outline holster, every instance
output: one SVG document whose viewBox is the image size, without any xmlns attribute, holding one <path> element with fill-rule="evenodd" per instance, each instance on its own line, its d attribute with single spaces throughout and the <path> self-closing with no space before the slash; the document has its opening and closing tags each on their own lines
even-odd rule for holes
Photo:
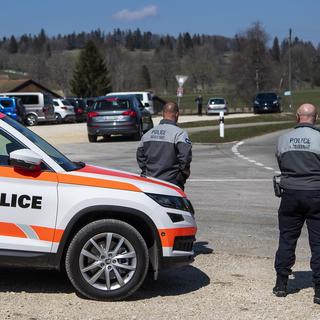
<svg viewBox="0 0 320 320">
<path fill-rule="evenodd" d="M 281 197 L 282 195 L 282 189 L 280 185 L 280 179 L 281 175 L 275 175 L 277 176 L 273 176 L 273 181 L 274 193 L 276 197 Z"/>
</svg>

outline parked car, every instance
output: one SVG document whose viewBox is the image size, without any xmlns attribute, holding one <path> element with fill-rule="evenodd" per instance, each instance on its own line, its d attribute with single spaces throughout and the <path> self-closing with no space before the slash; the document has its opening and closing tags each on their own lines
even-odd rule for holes
<svg viewBox="0 0 320 320">
<path fill-rule="evenodd" d="M 253 110 L 255 114 L 262 113 L 277 112 L 281 112 L 280 96 L 279 98 L 276 93 L 272 92 L 262 92 L 264 93 L 259 93 L 255 96 L 253 104 Z"/>
<path fill-rule="evenodd" d="M 206 113 L 207 115 L 214 114 L 219 114 L 221 110 L 222 112 L 223 110 L 226 115 L 228 112 L 228 105 L 227 101 L 223 98 L 219 97 L 212 97 L 214 98 L 209 98 L 206 108 Z"/>
<path fill-rule="evenodd" d="M 18 111 L 17 105 L 16 104 L 18 99 L 14 98 L 6 97 L 0 97 L 0 112 L 1 112 L 7 115 L 16 120 L 19 120 Z"/>
<path fill-rule="evenodd" d="M 0 95 L 11 97 L 20 98 L 22 102 L 25 107 L 26 112 L 24 121 L 26 125 L 31 126 L 38 124 L 38 122 L 55 122 L 55 116 L 53 103 L 51 95 L 45 94 L 41 92 L 10 92 L 8 93 L 0 93 Z"/>
<path fill-rule="evenodd" d="M 87 118 L 88 138 L 90 142 L 96 142 L 98 136 L 103 136 L 107 138 L 114 134 L 118 135 L 119 134 L 133 136 L 137 141 L 142 137 L 143 132 L 147 131 L 153 127 L 153 121 L 150 112 L 144 108 L 139 99 L 137 99 L 135 95 L 121 95 L 117 96 L 106 96 L 98 98 L 87 114 Z"/>
<path fill-rule="evenodd" d="M 53 102 L 55 111 L 56 121 L 57 123 L 68 122 L 75 122 L 75 115 L 74 108 L 67 99 L 53 99 Z"/>
<path fill-rule="evenodd" d="M 118 92 L 108 93 L 107 96 L 111 96 L 129 95 L 134 94 L 141 102 L 146 109 L 147 110 L 153 115 L 154 113 L 154 106 L 152 97 L 150 92 L 144 91 L 140 91 L 142 92 Z"/>
<path fill-rule="evenodd" d="M 87 118 L 87 107 L 86 100 L 82 98 L 80 98 L 70 97 L 65 99 L 74 107 L 75 117 L 77 122 L 85 122 Z"/>
</svg>

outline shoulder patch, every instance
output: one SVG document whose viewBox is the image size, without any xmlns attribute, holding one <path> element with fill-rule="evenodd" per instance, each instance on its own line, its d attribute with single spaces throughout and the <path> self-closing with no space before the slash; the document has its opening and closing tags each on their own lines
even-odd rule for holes
<svg viewBox="0 0 320 320">
<path fill-rule="evenodd" d="M 192 144 L 191 140 L 189 138 L 185 138 L 185 142 L 188 144 Z"/>
</svg>

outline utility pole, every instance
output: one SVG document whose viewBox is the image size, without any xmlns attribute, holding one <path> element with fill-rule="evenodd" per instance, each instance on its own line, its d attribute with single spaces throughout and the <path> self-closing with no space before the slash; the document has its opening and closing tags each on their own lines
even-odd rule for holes
<svg viewBox="0 0 320 320">
<path fill-rule="evenodd" d="M 292 41 L 291 40 L 292 34 L 292 30 L 290 27 L 289 32 L 289 40 L 288 57 L 289 62 L 288 71 L 288 81 L 290 96 L 290 101 L 289 108 L 291 109 L 293 106 L 292 89 L 292 72 L 291 55 L 291 45 Z"/>
<path fill-rule="evenodd" d="M 256 87 L 256 91 L 259 92 L 259 71 L 258 62 L 256 65 L 256 71 L 255 69 L 256 73 L 255 75 Z"/>
</svg>

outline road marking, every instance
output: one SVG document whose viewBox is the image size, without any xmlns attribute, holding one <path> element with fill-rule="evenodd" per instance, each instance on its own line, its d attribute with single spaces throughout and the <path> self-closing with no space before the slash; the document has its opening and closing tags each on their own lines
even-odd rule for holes
<svg viewBox="0 0 320 320">
<path fill-rule="evenodd" d="M 258 162 L 255 160 L 245 156 L 239 152 L 238 147 L 244 144 L 244 141 L 239 141 L 241 142 L 236 143 L 231 149 L 234 154 L 235 155 L 239 158 L 246 160 L 251 163 L 257 166 L 262 167 L 267 170 L 272 171 L 274 171 L 275 174 L 281 174 L 281 172 L 280 171 L 276 171 L 274 168 L 266 166 L 262 163 Z M 257 181 L 261 181 L 263 180 L 259 180 Z M 247 180 L 250 181 L 252 180 Z"/>
<path fill-rule="evenodd" d="M 261 166 L 264 166 L 264 164 L 257 162 L 256 161 L 255 165 L 263 167 Z"/>
</svg>

